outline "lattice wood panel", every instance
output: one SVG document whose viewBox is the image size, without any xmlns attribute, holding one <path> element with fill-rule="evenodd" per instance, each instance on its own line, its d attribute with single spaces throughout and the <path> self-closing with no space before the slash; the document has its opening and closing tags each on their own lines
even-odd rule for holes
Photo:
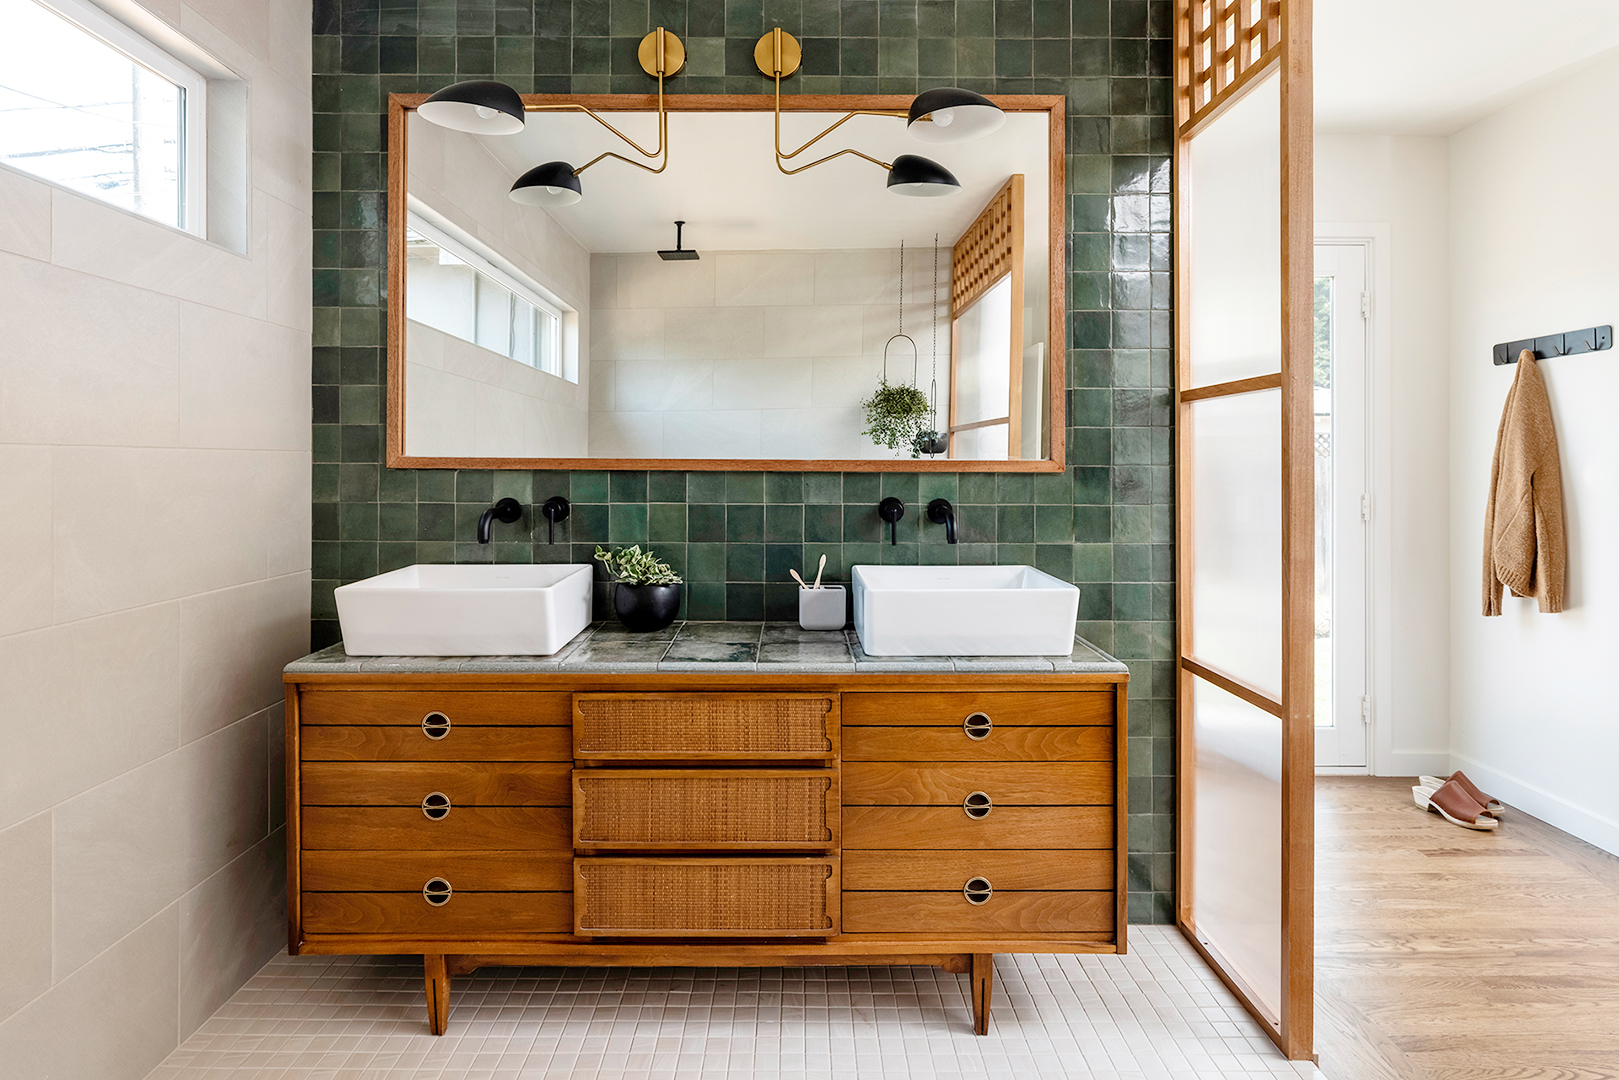
<svg viewBox="0 0 1619 1080">
<path fill-rule="evenodd" d="M 993 285 L 1021 264 L 1023 244 L 1023 174 L 1013 174 L 956 243 L 952 252 L 951 307 L 952 318 L 964 310 Z"/>
<path fill-rule="evenodd" d="M 833 843 L 838 810 L 836 773 L 828 770 L 638 770 L 605 768 L 578 770 L 574 775 L 574 842 L 576 847 L 657 848 L 824 848 Z"/>
<path fill-rule="evenodd" d="M 575 933 L 586 936 L 827 936 L 837 933 L 838 872 L 836 858 L 805 859 L 675 858 L 648 859 L 613 857 L 575 860 Z"/>
<path fill-rule="evenodd" d="M 1176 0 L 1176 70 L 1177 122 L 1182 129 L 1195 125 L 1246 84 L 1248 78 L 1261 73 L 1280 53 L 1282 0 Z"/>
</svg>

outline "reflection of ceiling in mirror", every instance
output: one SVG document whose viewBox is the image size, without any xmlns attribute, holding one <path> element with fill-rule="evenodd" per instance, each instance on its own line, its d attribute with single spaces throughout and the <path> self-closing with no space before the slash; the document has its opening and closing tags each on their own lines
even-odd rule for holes
<svg viewBox="0 0 1619 1080">
<path fill-rule="evenodd" d="M 788 164 L 807 162 L 850 146 L 889 162 L 903 153 L 922 154 L 946 166 L 962 183 L 962 191 L 945 198 L 906 198 L 886 190 L 887 172 L 850 154 L 791 177 L 778 172 L 772 154 L 773 114 L 769 112 L 687 113 L 668 113 L 670 148 L 668 169 L 658 176 L 608 158 L 581 175 L 585 199 L 574 205 L 546 210 L 590 252 L 648 252 L 674 246 L 674 219 L 686 220 L 685 247 L 699 250 L 745 250 L 885 248 L 930 243 L 935 230 L 947 248 L 971 223 L 1013 172 L 1026 175 L 1026 232 L 1033 250 L 1045 246 L 1049 118 L 1047 112 L 1009 113 L 1001 130 L 963 145 L 927 145 L 909 137 L 902 118 L 856 117 Z M 609 149 L 633 157 L 633 152 L 587 115 L 529 113 L 523 133 L 479 139 L 514 177 L 543 162 L 563 159 L 577 166 Z M 785 113 L 782 118 L 782 145 L 791 150 L 835 120 L 840 113 Z M 656 144 L 656 113 L 604 113 L 609 121 L 646 147 Z M 430 126 L 413 117 L 412 138 Z"/>
</svg>

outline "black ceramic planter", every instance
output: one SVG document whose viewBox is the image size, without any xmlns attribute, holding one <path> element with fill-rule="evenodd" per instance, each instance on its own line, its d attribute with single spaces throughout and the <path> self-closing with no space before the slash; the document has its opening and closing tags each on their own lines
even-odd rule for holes
<svg viewBox="0 0 1619 1080">
<path fill-rule="evenodd" d="M 614 606 L 616 614 L 627 630 L 638 633 L 658 631 L 670 625 L 678 615 L 681 599 L 681 584 L 627 584 L 620 582 L 615 585 Z"/>
</svg>

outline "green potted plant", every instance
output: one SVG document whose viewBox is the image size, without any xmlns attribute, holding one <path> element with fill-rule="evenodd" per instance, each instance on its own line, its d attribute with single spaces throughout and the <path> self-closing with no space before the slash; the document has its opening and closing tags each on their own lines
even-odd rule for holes
<svg viewBox="0 0 1619 1080">
<path fill-rule="evenodd" d="M 922 441 L 919 437 L 931 427 L 929 402 L 926 395 L 915 386 L 889 383 L 884 376 L 872 396 L 860 403 L 865 412 L 866 427 L 864 433 L 876 444 L 892 450 L 907 449 L 913 458 L 919 457 Z"/>
<path fill-rule="evenodd" d="M 595 555 L 615 582 L 614 609 L 621 623 L 632 632 L 654 632 L 670 625 L 677 616 L 680 607 L 682 579 L 667 562 L 657 558 L 650 550 L 643 552 L 638 544 L 615 552 L 597 547 Z"/>
</svg>

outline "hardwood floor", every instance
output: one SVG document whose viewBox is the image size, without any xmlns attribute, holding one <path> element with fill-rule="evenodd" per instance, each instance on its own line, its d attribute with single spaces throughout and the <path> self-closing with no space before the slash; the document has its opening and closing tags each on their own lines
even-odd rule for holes
<svg viewBox="0 0 1619 1080">
<path fill-rule="evenodd" d="M 1321 1070 L 1331 1080 L 1607 1080 L 1619 1077 L 1619 859 L 1509 807 L 1495 835 L 1463 830 L 1415 807 L 1409 791 L 1413 778 L 1321 777 L 1317 779 L 1316 1038 Z"/>
</svg>

